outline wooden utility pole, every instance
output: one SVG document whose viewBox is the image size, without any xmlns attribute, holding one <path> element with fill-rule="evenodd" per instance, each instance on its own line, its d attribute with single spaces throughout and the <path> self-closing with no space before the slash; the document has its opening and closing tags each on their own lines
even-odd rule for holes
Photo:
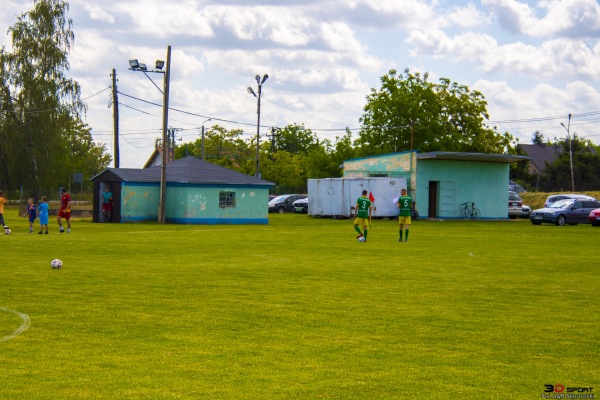
<svg viewBox="0 0 600 400">
<path fill-rule="evenodd" d="M 119 118 L 118 97 L 116 73 L 116 69 L 112 69 L 112 88 L 113 110 L 113 116 L 114 138 L 114 167 L 119 169 L 119 157 L 120 159 L 119 150 Z"/>
</svg>

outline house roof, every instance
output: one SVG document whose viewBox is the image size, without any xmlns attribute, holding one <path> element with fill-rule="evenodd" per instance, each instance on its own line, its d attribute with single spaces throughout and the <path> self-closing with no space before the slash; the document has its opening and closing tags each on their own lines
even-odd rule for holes
<svg viewBox="0 0 600 400">
<path fill-rule="evenodd" d="M 251 176 L 189 156 L 167 164 L 167 183 L 208 184 L 254 185 L 261 186 L 272 186 L 274 183 Z M 90 179 L 94 182 L 110 180 L 111 181 L 138 182 L 160 182 L 161 174 L 161 166 L 152 166 L 152 167 L 141 169 L 119 168 L 109 168 Z"/>
<path fill-rule="evenodd" d="M 431 152 L 427 153 L 423 153 L 417 154 L 417 160 L 426 160 L 430 159 L 443 160 L 472 161 L 492 162 L 503 163 L 510 163 L 515 162 L 528 161 L 530 158 L 526 156 L 520 156 L 505 154 L 472 153 L 462 152 Z"/>
<path fill-rule="evenodd" d="M 553 164 L 557 160 L 560 155 L 560 147 L 556 145 L 536 144 L 520 144 L 521 147 L 530 158 L 531 163 L 535 165 L 536 169 L 539 171 L 544 171 L 546 164 Z"/>
</svg>

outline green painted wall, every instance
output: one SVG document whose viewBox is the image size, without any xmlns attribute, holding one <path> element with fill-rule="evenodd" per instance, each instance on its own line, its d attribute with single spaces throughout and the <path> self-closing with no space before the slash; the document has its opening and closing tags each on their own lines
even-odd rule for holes
<svg viewBox="0 0 600 400">
<path fill-rule="evenodd" d="M 355 159 L 344 161 L 344 172 L 343 177 L 348 178 L 362 178 L 378 176 L 385 177 L 401 177 L 405 178 L 408 184 L 408 190 L 415 196 L 417 162 L 417 152 L 404 152 L 402 153 L 395 153 Z"/>
<path fill-rule="evenodd" d="M 466 202 L 475 202 L 476 207 L 480 209 L 482 218 L 508 218 L 508 194 L 509 164 L 505 163 L 441 160 L 432 160 L 418 160 L 417 191 L 418 210 L 421 216 L 427 217 L 429 207 L 429 192 L 430 182 L 438 182 L 438 187 L 436 199 L 436 217 L 442 217 L 451 218 L 460 217 L 460 204 Z"/>
<path fill-rule="evenodd" d="M 268 223 L 268 187 L 213 185 L 203 186 L 197 185 L 167 184 L 165 213 L 167 222 L 189 224 L 240 224 L 251 223 L 264 224 Z M 156 184 L 122 183 L 122 207 L 121 214 L 123 222 L 142 221 L 156 221 L 158 217 L 158 206 L 160 194 L 160 186 Z M 219 196 L 221 192 L 235 193 L 235 207 L 219 207 Z"/>
</svg>

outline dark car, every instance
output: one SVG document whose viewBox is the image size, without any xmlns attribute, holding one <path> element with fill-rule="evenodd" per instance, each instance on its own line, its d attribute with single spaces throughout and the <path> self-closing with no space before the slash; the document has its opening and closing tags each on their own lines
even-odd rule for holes
<svg viewBox="0 0 600 400">
<path fill-rule="evenodd" d="M 308 202 L 309 202 L 308 198 L 302 198 L 304 199 L 299 199 L 293 202 L 293 211 L 297 213 L 308 213 Z"/>
<path fill-rule="evenodd" d="M 600 201 L 592 200 L 567 199 L 554 202 L 550 207 L 531 211 L 530 220 L 534 225 L 538 225 L 544 222 L 551 223 L 561 226 L 567 224 L 590 223 L 589 216 L 591 211 L 597 208 L 600 208 Z"/>
<path fill-rule="evenodd" d="M 588 218 L 590 223 L 593 225 L 591 226 L 600 226 L 600 207 L 599 209 L 595 209 L 591 211 Z"/>
<path fill-rule="evenodd" d="M 280 212 L 278 213 L 291 212 L 293 209 L 293 204 L 295 200 L 306 198 L 306 195 L 298 194 L 284 194 L 286 195 L 281 195 L 269 201 L 268 206 L 268 211 L 271 212 Z"/>
</svg>

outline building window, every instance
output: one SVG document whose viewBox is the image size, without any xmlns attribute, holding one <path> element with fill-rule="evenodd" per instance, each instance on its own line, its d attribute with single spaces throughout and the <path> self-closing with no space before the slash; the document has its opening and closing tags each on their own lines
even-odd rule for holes
<svg viewBox="0 0 600 400">
<path fill-rule="evenodd" d="M 235 192 L 220 192 L 219 197 L 219 207 L 235 207 Z"/>
<path fill-rule="evenodd" d="M 369 177 L 389 177 L 389 173 L 379 172 L 371 172 L 370 174 L 369 172 Z"/>
</svg>

